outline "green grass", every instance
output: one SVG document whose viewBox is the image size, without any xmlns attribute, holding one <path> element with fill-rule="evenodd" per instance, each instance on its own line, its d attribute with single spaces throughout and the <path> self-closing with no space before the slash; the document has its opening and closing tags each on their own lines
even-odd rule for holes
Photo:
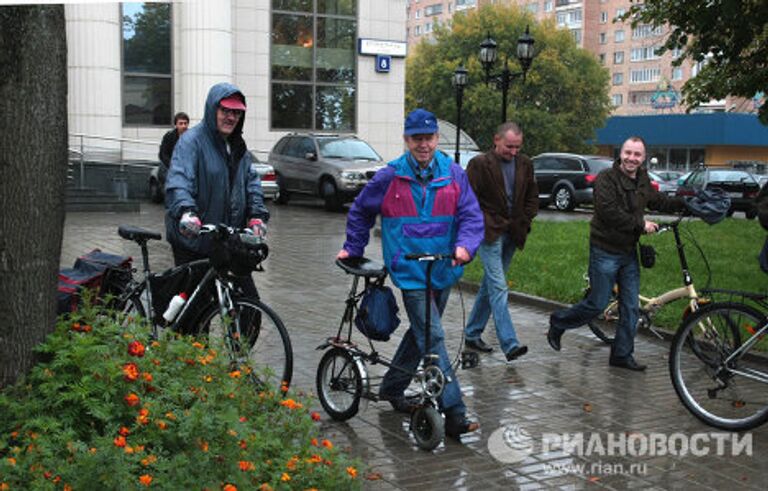
<svg viewBox="0 0 768 491">
<path fill-rule="evenodd" d="M 588 265 L 589 221 L 555 222 L 535 220 L 524 250 L 516 252 L 507 276 L 511 290 L 518 291 L 566 303 L 574 303 L 581 298 L 585 284 L 583 277 Z M 757 258 L 765 238 L 765 232 L 756 220 L 728 219 L 712 227 L 698 220 L 684 221 L 680 230 L 694 284 L 698 290 L 706 287 L 764 292 L 768 290 L 768 277 L 759 269 Z M 663 292 L 683 286 L 682 277 L 673 234 L 668 232 L 663 234 L 642 237 L 641 242 L 653 245 L 657 252 L 656 265 L 651 269 L 641 269 L 641 294 L 651 297 L 657 296 Z M 685 306 L 682 300 L 664 307 L 654 319 L 654 324 L 665 328 L 676 329 Z M 467 267 L 464 280 L 478 283 L 483 275 L 479 258 Z M 707 285 L 708 277 L 704 260 L 692 241 L 692 236 L 702 249 L 712 269 L 711 282 Z"/>
</svg>

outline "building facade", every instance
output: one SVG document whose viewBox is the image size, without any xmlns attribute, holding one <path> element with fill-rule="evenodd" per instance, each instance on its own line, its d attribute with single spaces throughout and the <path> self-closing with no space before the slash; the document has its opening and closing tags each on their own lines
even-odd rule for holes
<svg viewBox="0 0 768 491">
<path fill-rule="evenodd" d="M 250 148 L 262 154 L 287 132 L 353 133 L 368 141 L 384 158 L 393 158 L 402 151 L 402 123 L 404 115 L 405 65 L 405 0 L 188 0 L 169 3 L 106 3 L 66 4 L 65 9 L 68 48 L 69 126 L 72 136 L 72 147 L 85 138 L 106 149 L 119 147 L 123 158 L 143 158 L 158 150 L 139 143 L 158 142 L 171 125 L 174 112 L 188 112 L 193 125 L 203 117 L 204 103 L 210 86 L 223 81 L 235 83 L 245 94 L 248 106 L 243 134 Z M 359 54 L 360 39 L 379 40 L 391 57 L 385 62 L 387 70 L 377 70 L 377 53 Z"/>
<path fill-rule="evenodd" d="M 412 45 L 426 39 L 430 39 L 436 27 L 442 24 L 448 24 L 454 15 L 459 14 L 477 8 L 478 0 L 406 0 L 406 36 L 408 44 Z"/>
</svg>

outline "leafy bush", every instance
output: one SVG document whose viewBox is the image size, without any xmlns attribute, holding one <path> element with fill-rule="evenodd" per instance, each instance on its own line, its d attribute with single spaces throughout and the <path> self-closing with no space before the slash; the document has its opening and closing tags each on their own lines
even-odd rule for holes
<svg viewBox="0 0 768 491">
<path fill-rule="evenodd" d="M 355 463 L 325 440 L 319 440 L 312 420 L 320 417 L 305 410 L 306 403 L 291 397 L 286 387 L 256 391 L 246 367 L 231 367 L 226 354 L 186 336 L 151 342 L 148 327 L 134 321 L 124 326 L 86 306 L 79 312 L 59 321 L 56 331 L 38 349 L 41 360 L 24 381 L 0 393 L 0 489 L 107 489 L 251 489 L 357 489 L 361 487 Z"/>
</svg>

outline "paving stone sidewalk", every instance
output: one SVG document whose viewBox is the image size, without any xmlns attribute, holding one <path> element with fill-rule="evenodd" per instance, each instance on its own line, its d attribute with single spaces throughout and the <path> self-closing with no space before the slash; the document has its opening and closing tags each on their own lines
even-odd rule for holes
<svg viewBox="0 0 768 491">
<path fill-rule="evenodd" d="M 668 376 L 666 342 L 641 337 L 637 339 L 636 357 L 650 366 L 645 374 L 607 367 L 608 350 L 585 329 L 563 336 L 563 351 L 557 354 L 547 345 L 545 334 L 549 312 L 543 308 L 514 302 L 510 308 L 520 339 L 530 347 L 527 356 L 508 364 L 498 349 L 489 355 L 481 355 L 481 366 L 457 373 L 470 414 L 481 423 L 481 431 L 465 436 L 461 443 L 449 440 L 432 452 L 419 451 L 408 431 L 408 417 L 392 411 L 387 403 L 365 404 L 357 416 L 344 423 L 333 422 L 322 410 L 316 398 L 313 407 L 323 415 L 322 430 L 332 442 L 364 460 L 369 468 L 364 473 L 366 489 L 440 490 L 445 489 L 571 489 L 594 488 L 619 489 L 764 489 L 768 470 L 764 462 L 768 449 L 768 425 L 737 438 L 752 438 L 751 455 L 730 455 L 730 445 L 724 455 L 718 455 L 712 442 L 706 455 L 653 455 L 647 450 L 631 455 L 607 455 L 595 447 L 584 453 L 545 449 L 544 434 L 581 435 L 603 445 L 629 438 L 644 438 L 653 433 L 689 439 L 693 434 L 716 432 L 693 418 L 678 401 Z M 321 204 L 310 201 L 283 206 L 270 205 L 269 243 L 271 249 L 265 272 L 254 275 L 264 301 L 277 311 L 290 331 L 295 357 L 294 389 L 314 394 L 316 369 L 323 352 L 314 349 L 337 330 L 351 280 L 332 262 L 343 241 L 345 215 L 323 212 Z M 117 224 L 133 224 L 164 233 L 162 206 L 142 203 L 141 213 L 68 213 L 66 220 L 61 266 L 71 266 L 76 257 L 95 247 L 140 258 L 136 245 L 120 239 L 116 234 Z M 472 307 L 474 293 L 452 294 L 444 321 L 449 352 L 457 353 L 463 319 Z M 152 242 L 150 252 L 152 268 L 158 271 L 173 265 L 168 243 Z M 384 354 L 391 355 L 400 339 L 398 335 L 376 347 Z M 380 258 L 380 240 L 372 235 L 367 255 Z M 491 323 L 484 338 L 498 348 Z M 368 367 L 372 376 L 382 375 L 380 366 Z"/>
</svg>

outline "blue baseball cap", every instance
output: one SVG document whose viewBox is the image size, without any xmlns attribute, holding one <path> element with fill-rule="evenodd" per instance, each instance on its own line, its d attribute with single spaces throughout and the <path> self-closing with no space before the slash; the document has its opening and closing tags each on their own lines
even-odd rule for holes
<svg viewBox="0 0 768 491">
<path fill-rule="evenodd" d="M 438 127 L 437 120 L 434 114 L 424 109 L 418 108 L 409 113 L 405 119 L 404 130 L 404 135 L 407 136 L 418 134 L 433 134 L 438 132 Z"/>
</svg>

